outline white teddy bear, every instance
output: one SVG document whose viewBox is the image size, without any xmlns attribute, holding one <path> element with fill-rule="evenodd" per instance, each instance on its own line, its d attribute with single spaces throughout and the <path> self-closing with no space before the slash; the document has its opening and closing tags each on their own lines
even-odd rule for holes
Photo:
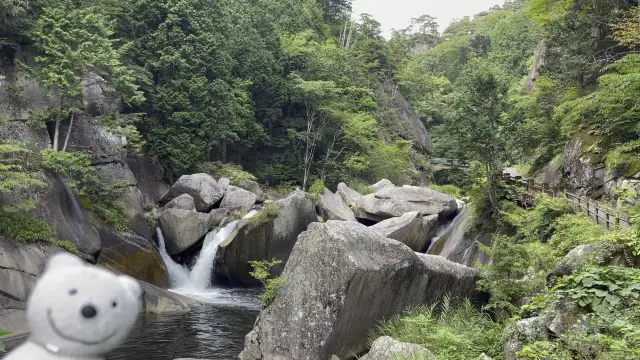
<svg viewBox="0 0 640 360">
<path fill-rule="evenodd" d="M 27 341 L 6 356 L 4 360 L 98 360 L 121 344 L 127 337 L 136 321 L 141 306 L 140 301 L 142 290 L 137 281 L 127 276 L 118 276 L 108 271 L 91 265 L 87 265 L 79 258 L 67 253 L 60 253 L 50 259 L 44 273 L 37 283 L 27 303 L 27 318 L 31 333 Z"/>
</svg>

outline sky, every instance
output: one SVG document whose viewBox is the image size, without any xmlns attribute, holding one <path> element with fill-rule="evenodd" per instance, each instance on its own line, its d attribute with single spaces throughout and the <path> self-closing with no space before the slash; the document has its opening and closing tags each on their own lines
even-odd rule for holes
<svg viewBox="0 0 640 360">
<path fill-rule="evenodd" d="M 440 25 L 440 31 L 442 31 L 455 19 L 459 19 L 465 16 L 471 16 L 488 9 L 495 5 L 504 3 L 504 0 L 354 0 L 353 5 L 354 14 L 358 19 L 361 13 L 366 13 L 370 14 L 383 25 L 385 37 L 390 37 L 391 29 L 403 29 L 408 26 L 412 18 L 416 18 L 424 14 L 428 14 L 437 18 Z"/>
</svg>

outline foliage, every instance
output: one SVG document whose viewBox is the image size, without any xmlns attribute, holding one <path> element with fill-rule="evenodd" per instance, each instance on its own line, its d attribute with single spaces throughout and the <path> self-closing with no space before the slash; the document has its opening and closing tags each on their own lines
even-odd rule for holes
<svg viewBox="0 0 640 360">
<path fill-rule="evenodd" d="M 24 213 L 8 212 L 3 209 L 0 213 L 0 234 L 16 241 L 26 243 L 46 243 L 63 248 L 72 253 L 79 254 L 77 247 L 71 242 L 57 239 L 53 234 L 52 230 L 47 223 L 32 216 Z"/>
<path fill-rule="evenodd" d="M 204 173 L 208 174 L 218 179 L 223 178 L 228 178 L 232 184 L 244 185 L 248 182 L 255 181 L 257 180 L 254 175 L 244 170 L 242 166 L 230 163 L 224 164 L 220 162 L 207 162 L 199 165 L 198 171 Z"/>
<path fill-rule="evenodd" d="M 39 173 L 33 170 L 35 166 L 31 151 L 22 145 L 16 143 L 4 142 L 0 142 L 0 194 L 6 194 L 21 190 L 32 189 L 36 189 L 44 187 L 45 183 L 38 178 Z M 22 200 L 16 203 L 2 206 L 2 211 L 26 211 L 35 207 L 33 200 L 32 199 Z"/>
<path fill-rule="evenodd" d="M 118 182 L 107 183 L 102 180 L 91 164 L 91 154 L 83 152 L 76 152 L 72 153 L 49 150 L 41 150 L 42 163 L 44 168 L 61 174 L 70 180 L 69 185 L 79 197 L 81 205 L 85 208 L 93 211 L 104 221 L 119 231 L 126 231 L 127 227 L 128 217 L 125 205 L 121 199 L 128 188 L 127 184 Z"/>
<path fill-rule="evenodd" d="M 526 213 L 526 217 L 522 220 L 522 224 L 518 231 L 523 237 L 531 241 L 538 241 L 545 242 L 549 240 L 556 229 L 557 223 L 560 217 L 567 214 L 571 214 L 575 212 L 573 207 L 568 200 L 561 198 L 552 198 L 547 195 L 541 195 L 535 199 L 535 206 L 533 210 Z"/>
<path fill-rule="evenodd" d="M 555 221 L 555 228 L 554 233 L 550 238 L 548 243 L 557 257 L 562 257 L 572 250 L 580 245 L 596 244 L 600 242 L 605 235 L 605 230 L 602 226 L 595 223 L 589 218 L 584 215 L 563 215 Z"/>
<path fill-rule="evenodd" d="M 311 185 L 309 189 L 309 193 L 314 201 L 315 202 L 319 201 L 320 197 L 324 193 L 326 188 L 324 183 L 322 180 L 318 179 Z"/>
<path fill-rule="evenodd" d="M 118 114 L 109 114 L 101 116 L 101 125 L 112 134 L 126 138 L 126 148 L 136 153 L 141 153 L 145 143 L 140 133 L 135 125 L 140 120 L 141 114 L 124 115 Z"/>
<path fill-rule="evenodd" d="M 431 305 L 416 309 L 382 324 L 373 335 L 376 337 L 385 335 L 390 336 L 399 341 L 418 344 L 428 349 L 439 359 L 475 359 L 483 352 L 492 357 L 499 357 L 502 353 L 502 341 L 503 325 L 492 320 L 488 314 L 478 311 L 470 301 L 466 300 L 460 304 L 454 304 L 447 297 L 441 306 Z"/>
<path fill-rule="evenodd" d="M 360 194 L 364 196 L 364 195 L 368 195 L 374 193 L 375 193 L 375 188 L 372 186 L 357 180 L 351 182 L 350 185 L 351 188 L 356 191 Z"/>
<path fill-rule="evenodd" d="M 269 272 L 272 267 L 282 263 L 282 261 L 274 258 L 272 261 L 251 261 L 250 264 L 254 270 L 250 274 L 250 275 L 261 282 L 264 288 L 264 292 L 258 296 L 258 298 L 263 307 L 267 307 L 275 298 L 279 289 L 283 286 L 287 279 L 286 277 L 276 277 L 272 278 L 270 272 Z"/>
<path fill-rule="evenodd" d="M 3 330 L 0 329 L 0 337 L 10 334 L 11 332 Z M 5 350 L 4 344 L 0 341 L 0 352 L 4 352 Z"/>
<path fill-rule="evenodd" d="M 464 197 L 463 190 L 454 185 L 430 185 L 429 188 L 435 191 L 452 196 L 457 199 L 461 199 Z"/>
<path fill-rule="evenodd" d="M 258 213 L 253 216 L 249 220 L 247 224 L 244 228 L 246 233 L 250 232 L 265 224 L 271 223 L 279 217 L 280 213 L 280 207 L 274 201 L 269 203 L 265 203 Z"/>
</svg>

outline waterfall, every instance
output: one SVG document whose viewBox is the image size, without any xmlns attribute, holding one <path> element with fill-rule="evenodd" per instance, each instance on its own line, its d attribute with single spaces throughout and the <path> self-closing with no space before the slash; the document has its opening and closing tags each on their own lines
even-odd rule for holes
<svg viewBox="0 0 640 360">
<path fill-rule="evenodd" d="M 166 248 L 164 237 L 160 227 L 156 229 L 159 245 L 159 250 L 167 268 L 168 273 L 171 287 L 180 287 L 184 286 L 189 283 L 189 271 L 183 266 L 175 262 L 167 253 Z"/>
<path fill-rule="evenodd" d="M 161 255 L 166 264 L 171 280 L 171 284 L 172 288 L 189 293 L 203 291 L 211 286 L 212 273 L 214 268 L 216 255 L 220 245 L 224 242 L 228 242 L 236 236 L 239 230 L 241 220 L 237 220 L 228 224 L 221 228 L 213 230 L 206 235 L 202 248 L 191 271 L 179 264 L 173 261 L 166 251 L 164 240 L 160 228 L 157 229 Z M 242 220 L 250 218 L 258 212 L 256 210 L 252 210 L 242 218 Z"/>
</svg>

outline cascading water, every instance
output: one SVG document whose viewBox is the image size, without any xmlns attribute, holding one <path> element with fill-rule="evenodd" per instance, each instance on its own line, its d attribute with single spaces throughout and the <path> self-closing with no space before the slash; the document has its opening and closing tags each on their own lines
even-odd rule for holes
<svg viewBox="0 0 640 360">
<path fill-rule="evenodd" d="M 208 233 L 205 238 L 202 249 L 196 260 L 195 264 L 190 271 L 185 267 L 175 262 L 167 253 L 162 233 L 159 227 L 157 230 L 160 252 L 166 264 L 169 275 L 171 281 L 172 291 L 202 300 L 207 300 L 212 297 L 228 297 L 231 302 L 237 303 L 237 299 L 231 299 L 229 295 L 225 291 L 218 289 L 211 289 L 211 283 L 212 273 L 215 263 L 215 258 L 220 245 L 224 242 L 228 242 L 234 238 L 242 225 L 242 220 L 252 218 L 258 211 L 252 210 L 241 219 L 232 222 L 219 229 L 214 230 Z M 248 301 L 252 304 L 254 301 Z"/>
<path fill-rule="evenodd" d="M 156 231 L 158 239 L 159 245 L 159 250 L 167 268 L 167 271 L 169 275 L 170 285 L 175 288 L 185 286 L 189 281 L 189 270 L 183 266 L 175 262 L 167 253 L 166 248 L 164 237 L 160 227 L 157 227 Z"/>
</svg>

